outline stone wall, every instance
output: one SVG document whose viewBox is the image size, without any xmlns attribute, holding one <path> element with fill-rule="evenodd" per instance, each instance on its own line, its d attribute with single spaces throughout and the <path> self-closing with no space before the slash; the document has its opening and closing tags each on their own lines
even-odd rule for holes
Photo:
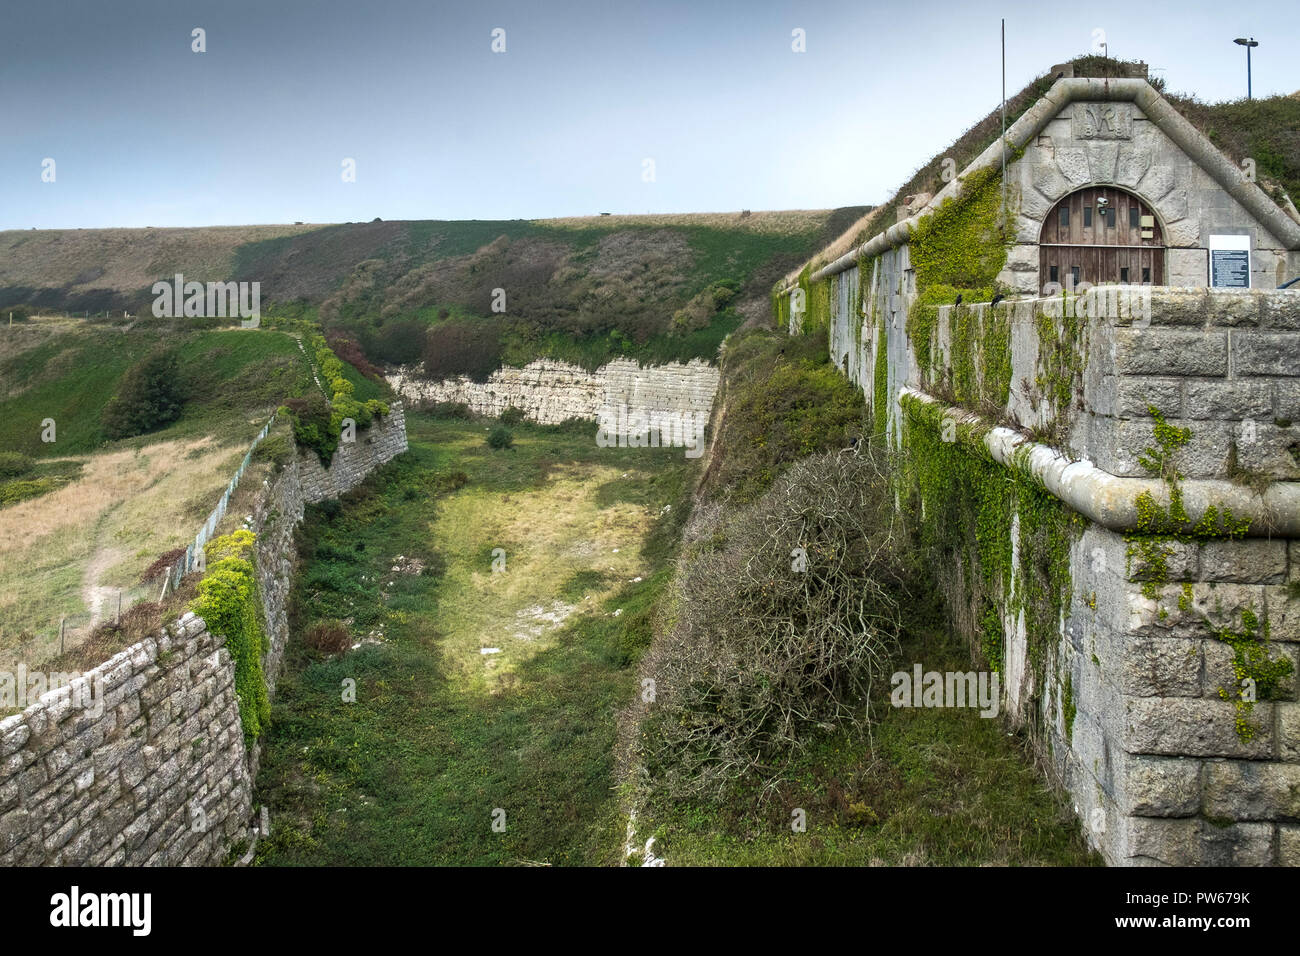
<svg viewBox="0 0 1300 956">
<path fill-rule="evenodd" d="M 388 376 L 389 384 L 408 401 L 422 406 L 443 402 L 464 403 L 475 413 L 495 417 L 510 406 L 521 409 L 527 419 L 543 424 L 558 424 L 570 419 L 597 420 L 603 410 L 623 406 L 640 410 L 697 414 L 707 422 L 718 383 L 718 367 L 699 360 L 644 368 L 630 359 L 619 359 L 593 372 L 562 362 L 539 359 L 522 368 L 503 367 L 481 384 L 464 377 L 452 380 L 431 381 L 420 377 L 416 368 L 403 369 Z"/>
<path fill-rule="evenodd" d="M 209 633 L 203 620 L 189 613 L 157 637 L 138 643 L 0 723 L 0 865 L 161 865 L 220 864 L 248 834 L 252 788 L 260 758 L 260 747 L 246 748 L 234 688 L 234 666 L 223 642 Z M 288 598 L 297 557 L 293 535 L 307 504 L 345 493 L 407 447 L 403 409 L 396 402 L 389 414 L 340 447 L 327 470 L 312 453 L 297 455 L 259 496 L 250 526 L 257 535 L 254 564 L 270 647 L 263 664 L 269 689 L 273 694 L 288 636 Z"/>
<path fill-rule="evenodd" d="M 390 412 L 365 429 L 358 431 L 354 442 L 340 442 L 328 469 L 322 467 L 318 459 L 308 456 L 299 456 L 299 478 L 305 503 L 312 503 L 339 496 L 359 484 L 375 468 L 408 450 L 403 407 L 400 403 L 393 403 Z"/>
<path fill-rule="evenodd" d="M 1115 185 L 1134 193 L 1154 210 L 1166 244 L 1166 283 L 1171 286 L 1208 286 L 1209 238 L 1212 234 L 1252 236 L 1251 285 L 1256 288 L 1274 288 L 1295 275 L 1300 257 L 1228 192 L 1135 102 L 1072 102 L 1025 144 L 1023 157 L 1008 167 L 1008 182 L 1018 209 L 1016 239 L 1000 281 L 1022 293 L 1038 294 L 1047 278 L 1039 276 L 1039 236 L 1045 214 L 1064 196 L 1086 185 Z"/>
<path fill-rule="evenodd" d="M 219 863 L 245 831 L 250 809 L 251 781 L 235 693 L 233 664 L 223 643 L 209 634 L 203 621 L 189 614 L 163 633 L 119 653 L 69 685 L 45 695 L 22 712 L 0 723 L 0 865 L 174 865 Z"/>
<path fill-rule="evenodd" d="M 1005 716 L 1028 732 L 1078 813 L 1090 842 L 1114 865 L 1300 865 L 1300 492 L 1300 291 L 1104 287 L 1087 295 L 939 307 L 924 370 L 908 322 L 916 301 L 906 243 L 880 253 L 862 275 L 855 267 L 830 276 L 830 356 L 864 391 L 899 461 L 900 502 L 907 508 L 920 440 L 936 436 L 970 453 L 961 469 L 974 473 L 991 462 L 1005 471 L 999 527 L 1010 527 L 1006 570 L 989 568 L 987 504 L 973 497 L 956 505 L 955 531 L 932 560 L 950 617 L 982 662 L 991 632 L 1000 651 Z M 1076 521 L 1057 563 L 1065 591 L 1059 617 L 1035 631 L 1034 616 L 1048 596 L 1026 576 L 1045 559 L 1025 529 L 1045 496 Z M 1290 673 L 1242 714 L 1243 686 L 1233 643 L 1259 659 L 1290 663 Z M 1158 443 L 1153 409 L 1186 437 L 1171 453 L 1175 477 L 1155 475 L 1139 459 Z M 1177 527 L 1154 527 L 1142 496 L 1168 516 L 1176 492 L 1188 515 Z"/>
</svg>

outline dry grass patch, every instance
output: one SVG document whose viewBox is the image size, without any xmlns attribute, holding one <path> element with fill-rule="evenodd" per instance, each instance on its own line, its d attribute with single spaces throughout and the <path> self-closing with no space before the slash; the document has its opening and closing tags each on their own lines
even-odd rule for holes
<svg viewBox="0 0 1300 956">
<path fill-rule="evenodd" d="M 59 287 L 73 285 L 132 293 L 179 271 L 198 281 L 225 279 L 233 273 L 235 251 L 242 244 L 308 232 L 321 227 L 314 225 L 261 225 L 192 228 L 37 230 L 0 231 L 0 286 L 35 287 Z"/>
<path fill-rule="evenodd" d="M 561 624 L 574 613 L 593 612 L 625 582 L 644 573 L 641 545 L 651 521 L 643 506 L 625 502 L 603 504 L 599 499 L 599 486 L 621 479 L 622 469 L 591 464 L 571 464 L 553 468 L 543 487 L 503 494 L 469 486 L 445 498 L 432 530 L 435 549 L 448 556 L 448 571 L 440 594 L 442 641 L 447 666 L 469 685 L 494 689 L 511 684 L 510 674 L 526 660 L 551 646 Z M 592 588 L 573 606 L 555 600 L 566 580 L 583 569 L 604 572 L 606 585 Z M 492 547 L 505 549 L 506 572 L 491 571 Z M 483 654 L 482 648 L 499 648 L 499 653 Z"/>
<path fill-rule="evenodd" d="M 60 615 L 92 623 L 92 611 L 115 611 L 116 591 L 123 590 L 129 603 L 142 573 L 159 554 L 191 540 L 202 519 L 215 504 L 243 452 L 242 446 L 219 445 L 206 438 L 166 441 L 136 449 L 119 450 L 84 457 L 81 478 L 53 492 L 0 510 L 0 647 L 12 648 L 22 637 L 56 632 Z"/>
</svg>

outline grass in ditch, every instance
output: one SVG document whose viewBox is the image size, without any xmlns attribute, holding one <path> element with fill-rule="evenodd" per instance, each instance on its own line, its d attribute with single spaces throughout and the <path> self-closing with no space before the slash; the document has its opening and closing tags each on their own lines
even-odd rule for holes
<svg viewBox="0 0 1300 956">
<path fill-rule="evenodd" d="M 917 865 L 1101 865 L 1100 857 L 1088 850 L 1077 820 L 1035 767 L 1025 740 L 1009 734 L 998 718 L 981 718 L 976 708 L 892 708 L 889 702 L 890 685 L 886 681 L 873 703 L 874 724 L 870 741 L 848 731 L 826 734 L 811 743 L 778 795 L 764 802 L 741 787 L 720 804 L 651 808 L 654 830 L 642 825 L 638 843 L 654 834 L 653 852 L 672 865 Z M 937 609 L 919 609 L 904 639 L 897 669 L 910 671 L 913 661 L 940 672 L 972 670 L 968 652 L 947 630 Z M 797 808 L 805 812 L 806 830 L 796 833 L 791 825 Z"/>
<path fill-rule="evenodd" d="M 258 861 L 267 865 L 590 864 L 616 861 L 622 836 L 612 777 L 615 716 L 635 691 L 634 664 L 651 637 L 649 615 L 666 577 L 691 469 L 680 450 L 598 449 L 591 428 L 576 430 L 518 426 L 513 449 L 488 449 L 486 422 L 407 416 L 411 450 L 376 474 L 338 510 L 314 508 L 301 535 L 303 563 L 295 583 L 293 632 L 273 711 L 256 799 L 269 805 L 272 835 L 258 846 Z M 331 656 L 308 646 L 303 636 L 319 622 L 342 619 L 361 648 Z M 492 572 L 495 548 L 504 550 L 505 572 Z M 342 700 L 349 681 L 355 681 L 355 704 Z"/>
</svg>

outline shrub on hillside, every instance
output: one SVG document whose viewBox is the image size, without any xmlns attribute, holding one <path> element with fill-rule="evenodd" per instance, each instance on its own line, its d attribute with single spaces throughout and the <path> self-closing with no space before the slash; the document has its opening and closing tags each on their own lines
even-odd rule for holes
<svg viewBox="0 0 1300 956">
<path fill-rule="evenodd" d="M 424 352 L 425 375 L 431 379 L 444 379 L 464 375 L 476 381 L 485 381 L 501 364 L 502 349 L 500 329 L 497 322 L 481 320 L 450 320 L 429 329 Z"/>
<path fill-rule="evenodd" d="M 279 473 L 293 457 L 293 449 L 286 434 L 272 434 L 265 437 L 256 447 L 253 454 L 254 460 L 269 462 L 273 467 L 275 473 Z"/>
<path fill-rule="evenodd" d="M 367 345 L 367 350 L 374 359 L 393 365 L 405 365 L 419 362 L 424 354 L 425 338 L 428 326 L 418 319 L 387 321 L 379 330 L 370 336 Z"/>
<path fill-rule="evenodd" d="M 24 304 L 17 304 L 0 307 L 0 323 L 7 323 L 11 320 L 16 323 L 19 322 L 25 322 L 34 315 L 38 314 L 38 310 L 34 307 Z"/>
<path fill-rule="evenodd" d="M 342 360 L 352 365 L 358 372 L 369 378 L 382 381 L 383 377 L 382 370 L 372 364 L 366 357 L 359 343 L 351 335 L 331 329 L 325 334 L 326 341 L 331 351 Z"/>
<path fill-rule="evenodd" d="M 734 280 L 722 280 L 714 283 L 691 299 L 685 306 L 675 312 L 669 327 L 670 334 L 683 334 L 707 327 L 717 313 L 726 308 L 740 291 L 740 284 Z"/>
<path fill-rule="evenodd" d="M 0 451 L 0 480 L 7 480 L 20 477 L 28 473 L 33 468 L 33 460 L 27 455 L 14 451 Z"/>
<path fill-rule="evenodd" d="M 719 434 L 703 485 L 705 493 L 738 502 L 750 501 L 762 493 L 789 464 L 804 456 L 846 447 L 861 432 L 865 410 L 862 392 L 828 361 L 826 332 L 792 338 L 778 332 L 756 330 L 733 338 L 721 360 L 726 412 L 718 424 Z"/>
<path fill-rule="evenodd" d="M 513 444 L 513 434 L 509 429 L 501 425 L 498 425 L 491 429 L 487 438 L 487 444 L 492 448 L 498 450 L 511 448 Z"/>
<path fill-rule="evenodd" d="M 109 440 L 136 436 L 156 429 L 180 417 L 184 397 L 180 381 L 179 366 L 174 354 L 167 351 L 158 351 L 150 354 L 130 368 L 125 374 L 115 394 L 105 406 L 101 416 L 102 429 Z"/>
<path fill-rule="evenodd" d="M 524 421 L 525 417 L 524 411 L 514 406 L 509 406 L 500 413 L 499 418 L 500 423 L 507 426 L 515 426 Z"/>
<path fill-rule="evenodd" d="M 327 654 L 338 654 L 350 649 L 352 642 L 351 634 L 348 628 L 342 621 L 331 619 L 315 623 L 304 632 L 304 641 L 310 647 Z"/>
<path fill-rule="evenodd" d="M 338 443 L 339 435 L 331 427 L 331 412 L 329 404 L 321 394 L 312 392 L 305 396 L 288 399 L 283 407 L 290 414 L 294 438 L 299 446 L 315 450 L 324 466 L 328 464 Z"/>
<path fill-rule="evenodd" d="M 844 452 L 807 457 L 796 463 L 758 501 L 740 510 L 714 508 L 712 523 L 680 560 L 672 598 L 676 621 L 653 650 L 642 671 L 656 680 L 656 701 L 645 724 L 644 754 L 647 771 L 674 798 L 718 795 L 744 777 L 768 792 L 781 781 L 783 770 L 819 727 L 865 724 L 873 683 L 889 672 L 900 626 L 902 594 L 908 575 L 905 543 L 893 511 L 892 495 L 878 462 L 868 455 Z"/>
</svg>

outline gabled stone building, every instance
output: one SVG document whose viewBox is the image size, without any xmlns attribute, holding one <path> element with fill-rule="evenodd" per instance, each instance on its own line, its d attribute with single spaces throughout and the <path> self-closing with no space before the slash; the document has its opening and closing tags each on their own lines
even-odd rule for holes
<svg viewBox="0 0 1300 956">
<path fill-rule="evenodd" d="M 1300 275 L 1300 220 L 1287 199 L 1275 202 L 1139 76 L 1103 79 L 1064 76 L 934 196 L 910 195 L 899 220 L 843 254 L 825 253 L 775 290 L 776 316 L 793 333 L 826 330 L 830 357 L 866 393 L 874 442 L 890 450 L 897 500 L 931 566 L 953 627 L 969 640 L 975 662 L 1001 671 L 1004 715 L 1027 733 L 1074 805 L 1090 841 L 1114 865 L 1300 864 L 1300 319 L 1300 286 L 1279 288 Z"/>
</svg>

